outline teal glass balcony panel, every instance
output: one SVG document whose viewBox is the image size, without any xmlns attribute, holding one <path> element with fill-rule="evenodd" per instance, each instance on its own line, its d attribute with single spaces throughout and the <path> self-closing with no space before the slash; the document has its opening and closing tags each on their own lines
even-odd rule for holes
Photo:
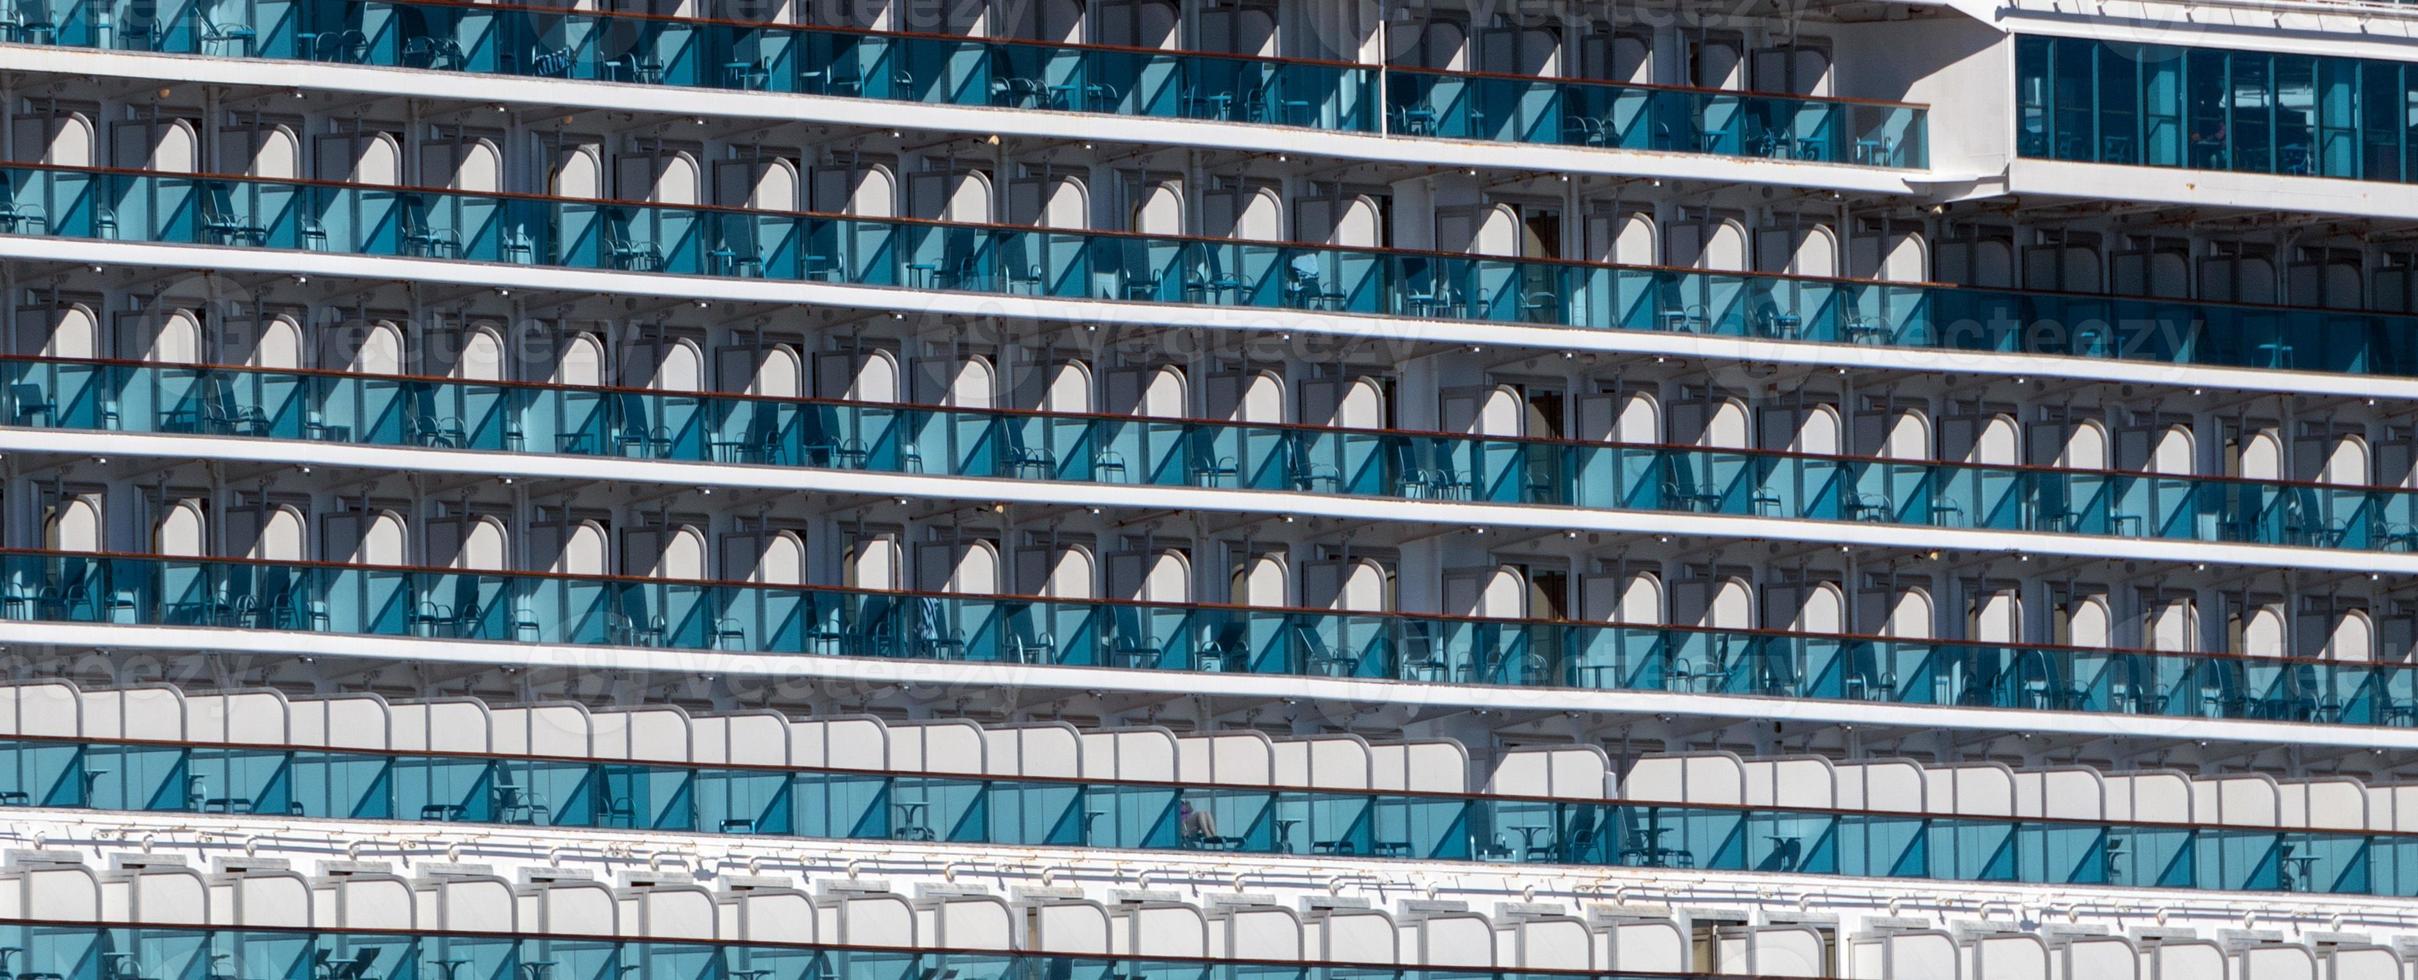
<svg viewBox="0 0 2418 980">
<path fill-rule="evenodd" d="M 552 6 L 459 2 L 364 2 L 360 0 L 169 0 L 126 10 L 92 0 L 18 0 L 14 23 L 0 19 L 0 40 L 81 48 L 288 60 L 667 86 L 1273 124 L 1361 132 L 1375 131 L 1376 67 L 1355 63 L 822 27 L 630 13 L 599 13 Z"/>
<path fill-rule="evenodd" d="M 0 803 L 120 811 L 255 814 L 1027 846 L 1211 850 L 1261 854 L 1378 856 L 1420 860 L 1597 865 L 2045 884 L 2087 884 L 2397 896 L 2418 896 L 2418 868 L 2404 868 L 2415 834 L 2073 821 L 1746 806 L 1576 802 L 1492 795 L 1414 794 L 610 762 L 567 759 L 381 753 L 267 746 L 210 746 L 0 738 Z"/>
<path fill-rule="evenodd" d="M 2418 726 L 2418 666 L 2406 664 L 1755 631 L 1235 606 L 871 591 L 678 580 L 31 551 L 0 552 L 0 614 L 11 620 L 267 629 L 376 636 L 1187 671 L 1776 697 L 2357 725 Z"/>
<path fill-rule="evenodd" d="M 1902 103 L 1799 97 L 1739 91 L 1646 86 L 1528 76 L 1461 73 L 1393 67 L 1386 73 L 1387 130 L 1395 134 L 1518 143 L 1620 148 L 1913 169 L 1927 168 L 1926 108 Z"/>
<path fill-rule="evenodd" d="M 2418 137 L 2409 124 L 2408 106 L 2418 95 L 2418 70 L 2397 61 L 2024 35 L 2016 40 L 2017 147 L 2023 158 L 2388 182 L 2418 181 Z"/>
<path fill-rule="evenodd" d="M 1786 340 L 2418 377 L 2418 346 L 2397 341 L 2418 325 L 2415 315 L 1958 288 L 1915 283 L 1821 279 L 1419 252 L 643 204 L 336 184 L 19 165 L 0 169 L 0 234 L 267 248 L 606 270 L 910 287 L 914 289 L 1283 309 Z"/>
<path fill-rule="evenodd" d="M 2418 491 L 2400 488 L 1584 442 L 1099 415 L 1000 411 L 620 388 L 591 388 L 237 367 L 0 356 L 0 420 L 13 425 L 88 430 L 254 437 L 334 443 L 825 468 L 941 476 L 1218 488 L 1708 514 L 2402 552 L 2418 549 Z"/>
<path fill-rule="evenodd" d="M 337 931 L 264 927 L 216 928 L 164 925 L 112 926 L 29 919 L 0 920 L 0 957 L 11 974 L 53 980 L 122 980 L 157 977 L 385 978 L 389 980 L 727 980 L 905 980 L 946 977 L 956 980 L 1297 980 L 1487 980 L 1667 980 L 1715 975 L 1648 971 L 1570 971 L 1408 967 L 1301 960 L 1286 961 L 1182 959 L 963 949 L 619 939 L 609 937 L 461 931 Z"/>
<path fill-rule="evenodd" d="M 1920 169 L 1927 166 L 1924 108 L 1902 104 L 1430 71 L 1353 63 L 833 28 L 470 2 L 363 2 L 359 0 L 178 0 L 121 12 L 94 0 L 17 0 L 15 22 L 0 20 L 0 40 L 71 47 L 325 62 L 506 75 L 1295 126 L 1341 131 L 1698 153 Z M 1394 100 L 1384 114 L 1374 110 L 1381 88 Z"/>
</svg>

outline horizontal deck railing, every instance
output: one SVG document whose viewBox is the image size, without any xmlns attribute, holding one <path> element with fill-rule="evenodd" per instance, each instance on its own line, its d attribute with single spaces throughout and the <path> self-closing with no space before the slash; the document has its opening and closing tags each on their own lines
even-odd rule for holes
<svg viewBox="0 0 2418 980">
<path fill-rule="evenodd" d="M 1265 124 L 1355 132 L 1591 147 L 1610 147 L 1919 169 L 1927 166 L 1924 107 L 1902 103 L 1402 68 L 1359 63 L 1130 47 L 586 11 L 557 7 L 436 0 L 293 4 L 269 0 L 176 0 L 122 10 L 90 0 L 19 0 L 0 20 L 0 40 L 76 48 L 291 60 L 621 83 Z"/>
<path fill-rule="evenodd" d="M 0 948 L 11 976 L 53 980 L 123 980 L 152 977 L 431 980 L 917 980 L 1030 980 L 1041 976 L 1069 980 L 1534 980 L 1678 980 L 1683 977 L 1721 980 L 1714 974 L 1621 970 L 1568 971 L 1422 967 L 1289 959 L 1137 957 L 904 944 L 917 929 L 896 929 L 901 946 L 786 943 L 769 941 L 653 940 L 531 929 L 506 933 L 507 923 L 481 921 L 447 930 L 314 929 L 246 924 L 219 928 L 164 924 L 110 925 L 28 918 L 0 920 Z"/>
<path fill-rule="evenodd" d="M 13 620 L 258 629 L 353 635 L 1036 665 L 1054 665 L 1418 682 L 1711 694 L 2357 725 L 2418 725 L 2418 667 L 2411 664 L 1872 636 L 1227 605 L 909 592 L 631 577 L 18 550 L 0 553 L 0 613 Z"/>
<path fill-rule="evenodd" d="M 2404 552 L 2418 548 L 2418 489 L 1919 460 L 1090 414 L 988 410 L 628 388 L 598 388 L 238 367 L 0 356 L 0 419 L 8 424 L 83 430 L 255 437 L 329 443 L 824 468 L 907 474 L 1258 490 L 1765 517 Z"/>
<path fill-rule="evenodd" d="M 963 292 L 1327 312 L 1968 351 L 2048 354 L 2148 362 L 2418 377 L 2418 346 L 2399 341 L 2418 326 L 2418 315 L 1950 287 L 1930 283 L 1818 278 L 1380 249 L 466 192 L 340 183 L 17 165 L 0 169 L 0 234 L 466 260 L 566 268 L 820 282 Z"/>
<path fill-rule="evenodd" d="M 737 767 L 304 749 L 0 738 L 0 803 L 123 811 L 252 814 L 981 844 L 1207 850 L 1264 854 L 1376 856 L 1417 860 L 1595 865 L 1974 881 L 2418 896 L 2418 834 L 1637 801 L 1590 802 L 1523 797 Z"/>
</svg>

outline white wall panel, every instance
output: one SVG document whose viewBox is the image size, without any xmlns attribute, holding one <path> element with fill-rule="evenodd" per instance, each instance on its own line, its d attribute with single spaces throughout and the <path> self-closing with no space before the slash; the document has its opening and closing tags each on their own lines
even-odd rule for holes
<svg viewBox="0 0 2418 980">
<path fill-rule="evenodd" d="M 2228 976 L 2227 959 L 2221 949 L 2213 943 L 2199 942 L 2161 943 L 2142 952 L 2144 965 L 2140 980 L 2211 980 Z"/>
<path fill-rule="evenodd" d="M 290 706 L 295 742 L 299 744 L 378 751 L 392 747 L 392 734 L 395 728 L 391 708 L 382 698 L 372 695 L 343 695 L 298 701 Z"/>
<path fill-rule="evenodd" d="M 1856 937 L 1850 941 L 1846 975 L 1855 980 L 1942 980 L 1959 976 L 1959 949 L 1948 934 L 1929 932 L 1908 932 L 1877 936 Z"/>
<path fill-rule="evenodd" d="M 120 706 L 126 715 L 121 730 L 126 737 L 141 739 L 177 739 L 187 737 L 183 699 L 175 689 L 139 688 L 126 691 Z"/>
<path fill-rule="evenodd" d="M 41 867 L 28 869 L 17 884 L 22 897 L 19 915 L 29 912 L 37 918 L 71 921 L 87 921 L 97 919 L 100 913 L 100 888 L 96 877 L 87 867 Z"/>
<path fill-rule="evenodd" d="M 483 702 L 465 699 L 440 701 L 429 704 L 426 719 L 429 725 L 426 746 L 432 751 L 477 753 L 491 751 L 489 738 L 492 728 Z"/>
<path fill-rule="evenodd" d="M 934 934 L 925 938 L 933 948 L 1003 950 L 1014 948 L 1016 944 L 1014 913 L 1007 904 L 997 898 L 966 896 L 940 900 L 934 917 Z"/>
<path fill-rule="evenodd" d="M 911 905 L 902 897 L 894 895 L 850 895 L 837 902 L 839 930 L 832 940 L 841 944 L 898 947 L 916 946 L 915 918 Z"/>
<path fill-rule="evenodd" d="M 1484 916 L 1470 913 L 1448 913 L 1428 917 L 1413 924 L 1410 929 L 1416 937 L 1418 962 L 1431 966 L 1456 967 L 1491 967 L 1494 962 L 1494 939 L 1492 925 Z"/>
<path fill-rule="evenodd" d="M 1381 964 L 1397 962 L 1399 956 L 1395 926 L 1390 917 L 1379 911 L 1337 909 L 1305 922 L 1305 930 L 1314 930 L 1310 937 L 1309 951 L 1313 957 L 1324 961 Z"/>
<path fill-rule="evenodd" d="M 2268 775 L 2251 773 L 2196 779 L 2192 782 L 2195 816 L 2203 822 L 2253 826 L 2276 826 L 2281 818 L 2281 797 L 2276 782 Z"/>
<path fill-rule="evenodd" d="M 656 885 L 642 888 L 625 889 L 619 897 L 624 935 L 669 939 L 713 939 L 719 919 L 713 894 L 701 886 Z"/>
<path fill-rule="evenodd" d="M 2009 768 L 2000 764 L 1982 763 L 1947 767 L 1935 767 L 1926 769 L 1927 809 L 1932 812 L 1972 816 L 2006 817 L 2016 815 L 2013 773 Z"/>
<path fill-rule="evenodd" d="M 1137 728 L 1108 732 L 1083 733 L 1083 778 L 1155 781 L 1173 781 L 1176 773 L 1177 753 L 1173 732 L 1158 728 Z"/>
<path fill-rule="evenodd" d="M 1725 954 L 1718 967 L 1725 971 L 1749 973 L 1763 977 L 1824 977 L 1830 975 L 1822 935 L 1810 927 L 1796 926 L 1776 926 L 1747 930 L 1748 960 L 1733 964 Z"/>
<path fill-rule="evenodd" d="M 683 763 L 689 760 L 692 725 L 686 712 L 671 706 L 653 706 L 641 708 L 613 708 L 592 713 L 594 752 L 598 758 Z"/>
<path fill-rule="evenodd" d="M 1892 810 L 1908 812 L 1920 810 L 1924 803 L 1925 782 L 1921 766 L 1909 760 L 1890 759 L 1838 764 L 1837 768 L 1838 786 L 1838 805 L 1842 808 Z"/>
<path fill-rule="evenodd" d="M 209 923 L 209 899 L 205 879 L 194 870 L 179 868 L 155 868 L 133 872 L 128 875 L 131 906 L 128 921 L 167 925 L 204 925 Z"/>
<path fill-rule="evenodd" d="M 533 931 L 575 934 L 591 934 L 608 933 L 617 927 L 619 915 L 618 904 L 611 888 L 600 882 L 580 880 L 564 880 L 525 889 L 535 900 L 520 903 L 535 908 L 523 922 Z"/>
<path fill-rule="evenodd" d="M 1968 975 L 1981 980 L 2051 980 L 2051 956 L 2046 944 L 2035 935 L 2016 936 L 1985 936 L 1974 941 L 1972 948 L 1973 969 Z"/>
<path fill-rule="evenodd" d="M 1232 909 L 1213 925 L 1213 933 L 1219 953 L 1227 957 L 1285 962 L 1303 959 L 1307 948 L 1302 922 L 1288 909 L 1272 907 Z"/>
<path fill-rule="evenodd" d="M 1556 917 L 1533 919 L 1512 924 L 1503 929 L 1511 940 L 1504 966 L 1524 969 L 1585 971 L 1593 968 L 1594 937 L 1581 919 Z"/>
<path fill-rule="evenodd" d="M 2101 774 L 2089 769 L 2065 768 L 2039 772 L 2041 800 L 2037 816 L 2048 818 L 2064 818 L 2094 820 L 2106 818 L 2107 789 Z"/>
<path fill-rule="evenodd" d="M 409 883 L 399 877 L 388 875 L 349 875 L 315 890 L 327 900 L 326 913 L 322 920 L 329 928 L 348 929 L 409 929 L 416 926 L 414 914 L 416 904 Z"/>
<path fill-rule="evenodd" d="M 2319 829 L 2348 830 L 2363 830 L 2367 828 L 2366 791 L 2364 784 L 2355 779 L 2335 777 L 2293 781 L 2279 784 L 2279 791 L 2284 797 L 2283 821 L 2286 826 L 2302 826 Z"/>
<path fill-rule="evenodd" d="M 1745 760 L 1746 801 L 1749 805 L 1826 808 L 1836 806 L 1837 779 L 1830 760 L 1818 757 Z"/>
<path fill-rule="evenodd" d="M 2418 784 L 2400 786 L 2368 786 L 2366 792 L 2369 825 L 2381 830 L 2388 829 L 2401 832 L 2418 831 Z"/>
<path fill-rule="evenodd" d="M 226 907 L 213 909 L 214 916 L 223 916 L 222 921 L 248 926 L 287 927 L 307 927 L 311 925 L 312 898 L 306 881 L 297 874 L 260 872 L 243 874 L 232 879 L 224 891 Z"/>
<path fill-rule="evenodd" d="M 1200 909 L 1187 905 L 1154 904 L 1125 909 L 1115 917 L 1123 921 L 1115 923 L 1112 952 L 1142 957 L 1201 957 L 1208 953 L 1207 925 Z"/>
<path fill-rule="evenodd" d="M 186 726 L 193 738 L 250 744 L 286 744 L 290 741 L 287 723 L 288 713 L 284 697 L 272 691 L 248 691 L 197 695 L 186 699 Z"/>
<path fill-rule="evenodd" d="M 714 760 L 740 765 L 789 765 L 788 721 L 775 713 L 752 713 L 719 718 L 718 738 L 711 740 L 704 738 L 701 729 L 692 746 L 692 750 L 702 758 L 710 753 Z"/>
<path fill-rule="evenodd" d="M 0 698 L 0 730 L 16 734 L 72 737 L 80 735 L 82 700 L 74 685 L 63 683 L 32 683 L 14 686 L 6 698 Z"/>
<path fill-rule="evenodd" d="M 1661 755 L 1640 759 L 1621 782 L 1618 795 L 1623 798 L 1664 802 L 1723 803 L 1734 804 L 1745 801 L 1745 773 L 1743 761 L 1729 752 Z"/>
<path fill-rule="evenodd" d="M 1035 934 L 1031 937 L 1034 949 L 1049 952 L 1104 954 L 1109 951 L 1109 919 L 1105 909 L 1095 903 L 1054 901 L 1035 909 L 1030 919 Z"/>
<path fill-rule="evenodd" d="M 1414 792 L 1440 792 L 1461 793 L 1469 790 L 1471 767 L 1467 749 L 1457 741 L 1440 739 L 1407 743 L 1406 780 L 1402 789 Z"/>
<path fill-rule="evenodd" d="M 1608 969 L 1674 972 L 1688 969 L 1688 937 L 1674 920 L 1621 920 L 1607 929 L 1610 942 Z"/>
<path fill-rule="evenodd" d="M 1071 724 L 1055 723 L 990 728 L 986 730 L 986 754 L 992 774 L 1003 776 L 1023 776 L 1073 778 L 1081 776 L 1083 745 L 1081 736 Z"/>
<path fill-rule="evenodd" d="M 889 768 L 888 739 L 885 725 L 876 717 L 837 717 L 832 719 L 792 721 L 791 727 L 793 764 L 808 767 L 826 767 L 874 770 Z"/>
<path fill-rule="evenodd" d="M 430 926 L 441 930 L 511 931 L 516 924 L 514 917 L 518 908 L 511 885 L 501 878 L 482 876 L 444 877 L 435 888 L 437 916 Z M 611 927 L 611 919 L 604 925 Z"/>
<path fill-rule="evenodd" d="M 981 775 L 986 771 L 986 740 L 979 725 L 970 721 L 952 720 L 935 722 L 897 725 L 890 728 L 892 766 L 901 771 Z"/>
<path fill-rule="evenodd" d="M 783 888 L 752 888 L 736 896 L 739 929 L 733 938 L 753 942 L 811 943 L 815 941 L 816 917 L 811 896 L 801 891 Z"/>
<path fill-rule="evenodd" d="M 2380 947 L 2348 947 L 2331 950 L 2321 974 L 2328 980 L 2403 980 L 2404 970 L 2401 960 L 2391 949 Z"/>
<path fill-rule="evenodd" d="M 2137 980 L 2140 968 L 2139 957 L 2131 942 L 2115 937 L 2078 938 L 2059 951 L 2062 976 L 2067 980 Z"/>
<path fill-rule="evenodd" d="M 2239 980 L 2318 980 L 2318 964 L 2314 953 L 2304 946 L 2254 946 L 2236 953 Z"/>
<path fill-rule="evenodd" d="M 1255 730 L 1184 735 L 1178 738 L 1179 780 L 1187 784 L 1208 785 L 1268 786 L 1274 775 L 1274 749 L 1268 736 Z"/>
<path fill-rule="evenodd" d="M 1307 746 L 1308 786 L 1325 789 L 1362 790 L 1370 788 L 1373 772 L 1369 747 L 1366 741 L 1356 736 L 1337 735 L 1316 737 L 1303 740 Z"/>
<path fill-rule="evenodd" d="M 2190 778 L 2181 772 L 2153 770 L 2106 775 L 2107 794 L 2107 820 L 2122 821 L 2193 823 L 2193 795 Z"/>
<path fill-rule="evenodd" d="M 1486 783 L 1484 792 L 1518 796 L 1546 796 L 1576 799 L 1605 799 L 1611 796 L 1608 757 L 1598 748 L 1591 746 L 1557 746 L 1546 748 L 1522 748 L 1504 753 Z"/>
</svg>

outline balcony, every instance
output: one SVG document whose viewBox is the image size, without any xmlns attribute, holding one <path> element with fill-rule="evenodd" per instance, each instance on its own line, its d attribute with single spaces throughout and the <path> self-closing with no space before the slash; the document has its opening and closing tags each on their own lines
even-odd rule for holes
<svg viewBox="0 0 2418 980">
<path fill-rule="evenodd" d="M 2244 825 L 2240 820 L 2166 824 L 1967 813 L 1696 803 L 1659 766 L 1687 757 L 1648 757 L 1629 781 L 1651 795 L 1644 799 L 1586 800 L 799 769 L 225 746 L 0 739 L 0 799 L 33 806 L 150 812 L 190 812 L 1021 846 L 1050 846 L 1628 867 L 2072 885 L 2104 885 L 2406 897 L 2418 895 L 2418 835 L 2382 830 Z"/>
<path fill-rule="evenodd" d="M 1301 492 L 1539 506 L 1564 506 L 2398 552 L 2418 551 L 2418 490 L 2374 485 L 2233 479 L 2180 474 L 1951 463 L 1925 460 L 1220 422 L 1155 417 L 985 410 L 624 388 L 597 388 L 219 366 L 0 357 L 4 418 L 14 424 L 86 430 L 267 438 L 322 443 L 809 467 L 920 475 Z"/>
<path fill-rule="evenodd" d="M 1666 971 L 1497 969 L 1482 967 L 1431 968 L 1315 962 L 1291 955 L 1283 962 L 1015 951 L 1003 940 L 977 948 L 820 945 L 740 941 L 619 939 L 592 935 L 513 935 L 474 931 L 308 930 L 251 923 L 224 929 L 152 924 L 118 927 L 47 921 L 0 924 L 0 939 L 13 967 L 53 980 L 124 980 L 239 968 L 266 976 L 364 980 L 379 977 L 459 978 L 516 977 L 531 980 L 607 976 L 655 980 L 732 977 L 747 980 L 940 980 L 1017 980 L 1029 977 L 1109 978 L 1134 977 L 1277 980 L 1350 980 L 1376 975 L 1405 980 L 1518 980 L 1565 977 L 1593 980 L 1669 980 L 1682 974 Z M 989 928 L 959 924 L 957 933 L 987 937 Z M 859 925 L 869 936 L 898 930 Z"/>
<path fill-rule="evenodd" d="M 113 23 L 111 7 L 79 0 L 30 0 L 13 23 L 0 22 L 0 40 L 68 47 L 317 62 L 624 83 L 1305 127 L 1331 131 L 1737 156 L 1908 169 L 1926 168 L 1924 107 L 1906 104 L 1398 68 L 1356 63 L 704 19 L 471 2 L 369 2 L 293 7 L 237 1 L 175 4 Z M 1392 104 L 1375 111 L 1381 90 Z"/>
<path fill-rule="evenodd" d="M 1439 253 L 730 209 L 93 169 L 18 166 L 0 170 L 0 233 L 490 262 L 581 269 L 821 282 L 1012 295 L 1295 310 L 1942 350 L 2050 354 L 2097 359 L 2418 377 L 2418 348 L 2395 340 L 2418 324 L 2418 316 L 2095 295 L 1967 289 L 1923 283 L 1826 279 Z"/>
<path fill-rule="evenodd" d="M 728 582 L 182 557 L 16 551 L 0 554 L 6 589 L 0 609 L 9 620 L 276 630 L 375 636 L 948 661 L 1772 697 L 2353 725 L 2418 726 L 2418 666 L 2396 663 L 1786 632 L 1184 603 L 1158 603 L 737 584 Z"/>
<path fill-rule="evenodd" d="M 1497 142 L 1645 150 L 1908 169 L 1927 168 L 1926 108 L 1902 103 L 1796 97 L 1715 89 L 1634 85 L 1393 67 L 1387 70 L 1387 133 Z"/>
</svg>

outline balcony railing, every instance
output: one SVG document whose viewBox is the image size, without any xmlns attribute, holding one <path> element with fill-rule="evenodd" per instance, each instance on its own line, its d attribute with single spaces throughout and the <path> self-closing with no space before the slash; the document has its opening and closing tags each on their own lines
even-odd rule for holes
<svg viewBox="0 0 2418 980">
<path fill-rule="evenodd" d="M 858 590 L 647 578 L 19 550 L 0 553 L 0 613 L 12 620 L 192 626 L 467 640 L 1303 676 L 1348 679 L 1648 691 L 2364 725 L 2418 725 L 2418 667 L 2407 664 L 1804 633 L 1221 605 Z"/>
<path fill-rule="evenodd" d="M 257 0 L 174 0 L 125 10 L 90 0 L 15 0 L 0 22 L 0 40 L 81 48 L 296 60 L 520 76 L 1217 121 L 1524 143 L 1644 149 L 1907 168 L 1926 167 L 1924 107 L 1898 103 L 1395 68 L 1359 63 L 618 13 L 604 14 L 561 7 L 434 0 L 291 5 Z M 1387 113 L 1374 111 L 1380 90 L 1391 97 Z"/>
<path fill-rule="evenodd" d="M 1031 846 L 1072 846 L 1664 868 L 2051 884 L 2119 885 L 2408 897 L 2418 894 L 2418 834 L 1654 802 L 1585 802 L 1489 795 L 1458 795 L 604 762 L 590 760 L 0 739 L 0 798 L 15 804 L 156 812 L 208 812 Z M 1181 806 L 1211 815 L 1186 821 Z"/>
<path fill-rule="evenodd" d="M 1394 68 L 1386 70 L 1389 133 L 1516 143 L 1605 147 L 1917 169 L 1927 167 L 1925 108 L 1897 103 L 1809 98 L 1708 89 L 1628 85 L 1523 76 Z"/>
<path fill-rule="evenodd" d="M 87 430 L 253 437 L 333 443 L 808 467 L 926 475 L 1258 490 L 1690 513 L 2391 551 L 2418 550 L 2418 489 L 1791 453 L 1105 415 L 986 410 L 626 388 L 597 388 L 143 362 L 0 357 L 6 424 Z"/>
<path fill-rule="evenodd" d="M 1629 970 L 1566 971 L 1347 964 L 1297 958 L 1285 961 L 1158 958 L 974 949 L 788 944 L 768 942 L 642 940 L 525 930 L 518 934 L 474 929 L 503 923 L 464 922 L 460 931 L 310 930 L 249 924 L 219 929 L 163 924 L 110 926 L 30 919 L 0 920 L 0 943 L 13 975 L 55 980 L 130 980 L 154 977 L 281 977 L 335 980 L 567 980 L 608 977 L 624 980 L 989 980 L 1153 978 L 1157 980 L 1510 980 L 1673 980 L 1711 975 Z"/>
<path fill-rule="evenodd" d="M 0 234 L 286 249 L 378 256 L 457 259 L 554 267 L 907 287 L 912 289 L 1281 309 L 1971 351 L 2038 353 L 2171 363 L 2418 377 L 2418 346 L 2398 342 L 2418 326 L 2414 315 L 1945 287 L 1926 283 L 1826 279 L 1439 253 L 650 204 L 329 183 L 20 165 L 0 169 Z"/>
</svg>

